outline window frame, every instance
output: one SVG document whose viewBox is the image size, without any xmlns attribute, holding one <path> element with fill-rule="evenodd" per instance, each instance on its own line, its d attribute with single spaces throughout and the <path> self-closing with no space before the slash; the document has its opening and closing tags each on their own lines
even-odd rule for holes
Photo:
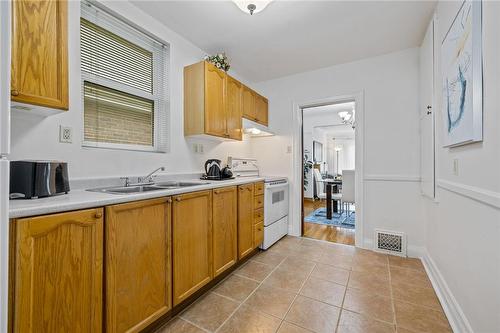
<svg viewBox="0 0 500 333">
<path fill-rule="evenodd" d="M 79 32 L 82 18 L 152 53 L 153 57 L 153 79 L 152 94 L 144 91 L 85 71 L 80 67 L 81 76 L 80 81 L 81 106 L 83 123 L 82 140 L 82 147 L 89 148 L 98 148 L 160 153 L 168 153 L 170 149 L 170 122 L 169 83 L 170 45 L 158 39 L 121 16 L 102 6 L 89 1 L 82 1 L 79 28 Z M 85 140 L 85 112 L 84 85 L 85 81 L 153 101 L 153 146 L 146 145 L 124 144 L 90 141 Z M 79 56 L 81 60 L 81 35 L 79 41 Z M 95 16 L 103 16 L 107 20 L 96 20 Z M 159 44 L 161 48 L 151 46 L 152 42 Z M 88 14 L 91 9 L 96 15 Z M 163 75 L 159 75 L 160 70 Z M 160 128 L 161 124 L 165 128 Z"/>
</svg>

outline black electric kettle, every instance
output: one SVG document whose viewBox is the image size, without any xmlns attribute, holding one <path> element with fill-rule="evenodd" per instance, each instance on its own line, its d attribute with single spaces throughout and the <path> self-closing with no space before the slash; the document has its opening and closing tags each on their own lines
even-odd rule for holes
<svg viewBox="0 0 500 333">
<path fill-rule="evenodd" d="M 221 168 L 220 163 L 221 165 L 221 160 L 217 159 L 210 159 L 205 162 L 205 165 L 206 179 L 221 179 Z"/>
</svg>

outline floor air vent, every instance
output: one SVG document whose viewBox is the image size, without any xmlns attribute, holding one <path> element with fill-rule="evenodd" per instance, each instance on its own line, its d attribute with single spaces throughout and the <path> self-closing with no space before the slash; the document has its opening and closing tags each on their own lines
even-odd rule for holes
<svg viewBox="0 0 500 333">
<path fill-rule="evenodd" d="M 406 237 L 404 233 L 382 230 L 375 230 L 375 242 L 376 240 L 375 249 L 377 251 L 382 252 L 394 255 L 402 256 L 406 256 Z"/>
</svg>

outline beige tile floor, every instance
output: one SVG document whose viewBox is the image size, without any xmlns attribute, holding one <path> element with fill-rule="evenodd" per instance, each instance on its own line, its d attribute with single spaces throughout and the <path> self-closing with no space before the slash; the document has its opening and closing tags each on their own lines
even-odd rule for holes
<svg viewBox="0 0 500 333">
<path fill-rule="evenodd" d="M 257 255 L 158 331 L 158 333 L 194 333 L 211 332 L 268 333 L 347 332 L 352 333 L 365 332 L 369 333 L 402 332 L 451 332 L 451 329 L 422 264 L 419 259 L 408 259 L 381 254 L 344 245 L 287 236 L 268 250 Z"/>
</svg>

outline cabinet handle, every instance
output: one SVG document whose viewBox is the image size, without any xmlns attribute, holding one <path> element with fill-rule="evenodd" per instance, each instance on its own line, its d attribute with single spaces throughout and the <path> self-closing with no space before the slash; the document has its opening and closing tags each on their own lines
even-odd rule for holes
<svg viewBox="0 0 500 333">
<path fill-rule="evenodd" d="M 102 217 L 102 213 L 100 212 L 96 212 L 94 216 L 96 218 L 101 218 Z"/>
<path fill-rule="evenodd" d="M 15 89 L 11 90 L 11 95 L 14 96 L 18 96 L 19 95 L 19 91 Z"/>
<path fill-rule="evenodd" d="M 172 199 L 171 198 L 167 198 L 167 203 L 172 203 Z"/>
<path fill-rule="evenodd" d="M 249 191 L 253 190 L 249 187 L 246 189 Z"/>
<path fill-rule="evenodd" d="M 221 193 L 217 190 L 214 190 L 215 195 L 216 194 L 217 194 Z"/>
<path fill-rule="evenodd" d="M 179 196 L 178 198 L 177 196 L 176 201 L 178 201 L 178 202 L 182 200 Z"/>
<path fill-rule="evenodd" d="M 242 191 L 245 189 L 243 187 L 239 187 L 239 190 Z"/>
</svg>

